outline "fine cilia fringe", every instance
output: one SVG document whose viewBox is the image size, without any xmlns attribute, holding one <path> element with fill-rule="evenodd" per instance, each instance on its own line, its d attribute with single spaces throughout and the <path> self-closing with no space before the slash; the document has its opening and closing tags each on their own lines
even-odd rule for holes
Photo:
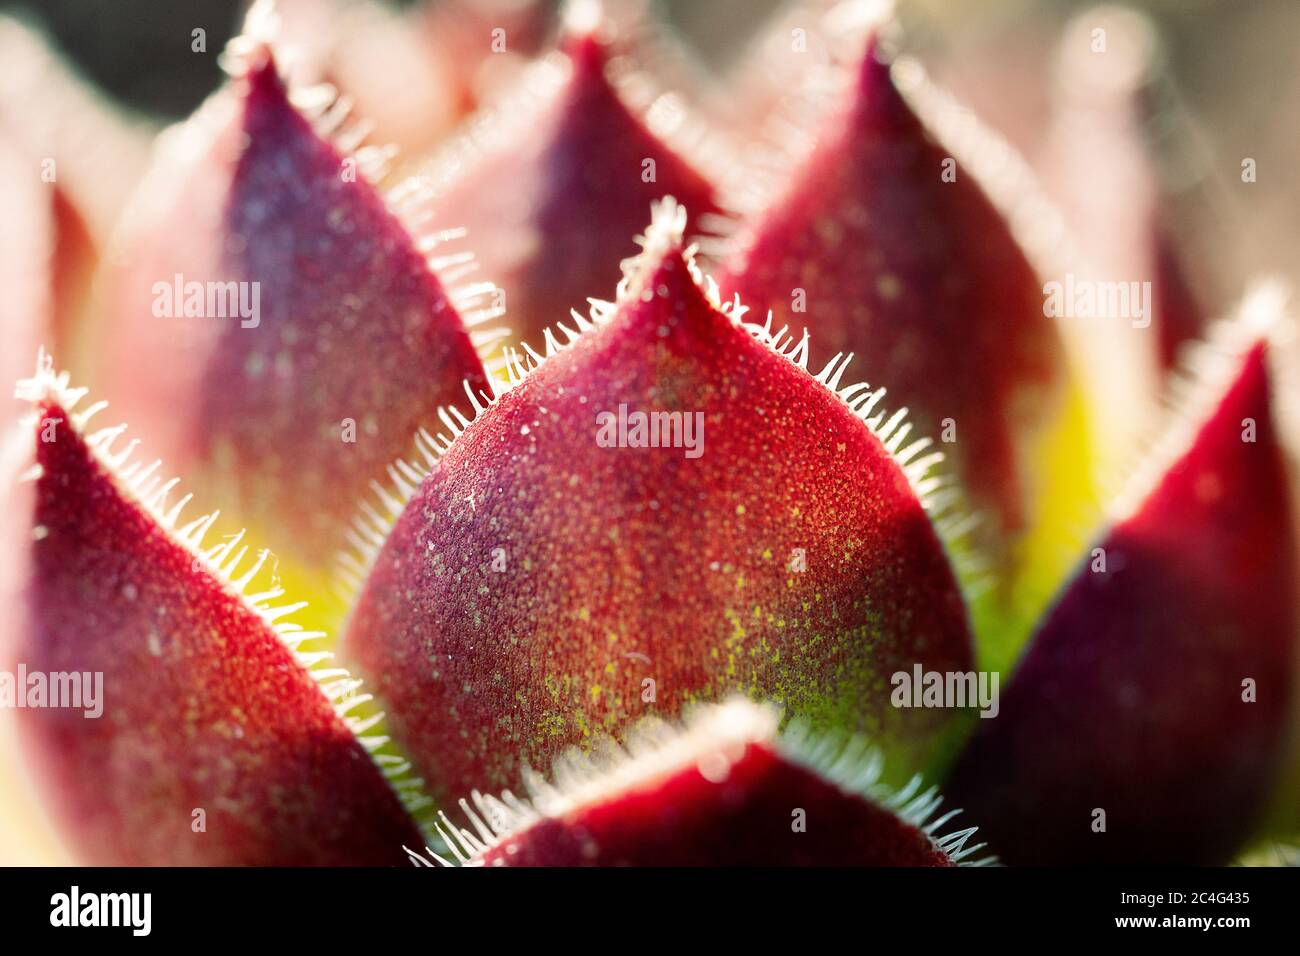
<svg viewBox="0 0 1300 956">
<path fill-rule="evenodd" d="M 712 755 L 730 753 L 749 744 L 767 745 L 791 762 L 810 770 L 848 795 L 857 796 L 897 815 L 902 821 L 918 829 L 953 862 L 963 866 L 996 866 L 996 856 L 976 856 L 987 844 L 972 842 L 977 826 L 944 830 L 961 811 L 957 809 L 938 814 L 942 799 L 936 787 L 925 788 L 919 773 L 897 791 L 880 782 L 884 764 L 882 753 L 861 736 L 817 735 L 798 719 L 779 730 L 781 714 L 777 707 L 735 696 L 722 704 L 696 705 L 677 727 L 651 717 L 633 727 L 622 747 L 609 740 L 589 754 L 574 747 L 555 761 L 550 782 L 532 770 L 524 769 L 527 800 L 505 790 L 499 797 L 476 792 L 458 802 L 465 826 L 457 824 L 443 811 L 435 824 L 439 847 L 426 846 L 423 852 L 404 847 L 414 867 L 483 865 L 482 855 L 545 820 L 562 819 L 580 809 L 595 806 L 650 785 L 675 772 L 706 765 Z"/>
<path fill-rule="evenodd" d="M 921 504 L 930 515 L 969 594 L 980 589 L 986 567 L 969 545 L 968 535 L 978 519 L 968 512 L 949 476 L 935 472 L 944 455 L 933 448 L 933 439 L 913 436 L 905 407 L 889 413 L 881 406 L 887 389 L 862 382 L 841 384 L 854 353 L 834 355 L 816 375 L 808 370 L 809 333 L 797 337 L 786 327 L 773 330 L 770 312 L 765 323 L 745 322 L 748 310 L 737 296 L 724 304 L 713 277 L 705 275 L 696 264 L 695 247 L 683 244 L 688 212 L 673 197 L 667 197 L 652 204 L 652 219 L 645 235 L 636 239 L 643 251 L 624 261 L 614 302 L 590 298 L 589 314 L 571 311 L 572 324 L 559 323 L 545 331 L 540 351 L 527 343 L 504 350 L 505 379 L 490 378 L 490 392 L 476 391 L 465 382 L 471 417 L 454 407 L 436 411 L 444 430 L 435 435 L 422 428 L 413 440 L 414 453 L 388 467 L 388 485 L 372 481 L 373 499 L 362 503 L 347 536 L 348 547 L 337 557 L 339 591 L 350 597 L 358 593 L 389 533 L 417 488 L 459 436 L 507 394 L 518 387 L 554 355 L 573 346 L 586 335 L 609 323 L 622 305 L 637 296 L 646 273 L 668 252 L 678 250 L 712 306 L 771 350 L 838 397 L 879 440 L 900 467 Z"/>
<path fill-rule="evenodd" d="M 364 691 L 363 682 L 335 663 L 331 651 L 304 651 L 302 644 L 328 644 L 325 632 L 307 631 L 288 618 L 307 607 L 307 601 L 288 602 L 274 570 L 275 560 L 267 548 L 250 553 L 243 529 L 215 543 L 205 541 L 219 517 L 218 510 L 192 518 L 183 517 L 194 496 L 177 492 L 180 478 L 163 479 L 161 459 L 150 462 L 136 455 L 139 439 L 120 441 L 127 430 L 126 423 L 86 431 L 90 421 L 109 406 L 105 400 L 77 409 L 89 390 L 71 386 L 69 372 L 55 372 L 52 358 L 41 348 L 34 376 L 17 383 L 15 397 L 36 406 L 53 401 L 69 415 L 68 425 L 82 436 L 95 461 L 110 475 L 119 491 L 148 515 L 172 540 L 192 556 L 192 570 L 211 575 L 241 604 L 260 618 L 319 687 L 339 718 L 367 752 L 408 811 L 418 820 L 433 801 L 424 793 L 424 781 L 412 773 L 412 764 L 381 729 L 386 715 L 375 707 L 374 696 Z M 38 480 L 42 473 L 38 463 L 24 473 L 25 480 Z M 27 422 L 33 428 L 40 424 L 38 410 Z"/>
</svg>

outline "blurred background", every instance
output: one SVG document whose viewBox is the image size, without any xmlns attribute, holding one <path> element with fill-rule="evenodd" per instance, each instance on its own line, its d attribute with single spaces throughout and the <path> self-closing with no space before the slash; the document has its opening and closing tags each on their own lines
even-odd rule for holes
<svg viewBox="0 0 1300 956">
<path fill-rule="evenodd" d="M 1183 163 L 1174 187 L 1215 174 L 1234 178 L 1244 157 L 1257 160 L 1258 181 L 1215 209 L 1229 219 L 1198 253 L 1202 263 L 1192 281 L 1222 297 L 1242 274 L 1271 269 L 1300 274 L 1300 244 L 1292 242 L 1300 155 L 1300 5 L 1292 0 L 1133 0 L 1125 5 L 1149 18 L 1157 41 L 1149 133 L 1171 166 Z M 90 82 L 118 103 L 155 122 L 183 117 L 222 81 L 216 55 L 237 29 L 247 3 L 237 0 L 0 0 L 0 10 L 42 28 Z M 917 54 L 978 114 L 1038 166 L 1061 92 L 1054 74 L 1058 45 L 1072 19 L 1098 6 L 1086 0 L 896 0 L 909 52 Z M 551 36 L 558 0 L 287 0 L 279 5 L 305 36 L 342 32 L 348 7 L 393 14 L 377 35 L 391 42 L 400 24 L 415 24 L 433 45 L 419 54 L 437 61 L 463 58 L 456 47 L 483 43 L 483 31 L 500 22 L 511 34 L 511 50 L 527 55 L 539 51 Z M 687 57 L 702 76 L 725 81 L 779 15 L 801 7 L 781 0 L 627 0 L 620 6 L 642 10 L 680 36 Z M 406 51 L 379 62 L 394 87 L 430 72 Z M 193 50 L 193 31 L 204 30 L 205 52 Z M 812 0 L 804 9 L 830 6 L 826 0 Z M 1186 123 L 1195 131 L 1190 148 Z"/>
<path fill-rule="evenodd" d="M 1025 157 L 1094 259 L 1159 276 L 1208 316 L 1225 311 L 1253 276 L 1274 271 L 1300 284 L 1300 4 L 1294 0 L 1132 0 L 1123 7 L 1102 8 L 1085 0 L 898 0 L 903 50 L 918 57 L 942 84 Z M 53 303 L 57 338 L 84 309 L 94 264 L 146 162 L 153 133 L 195 109 L 224 79 L 217 56 L 238 28 L 247 4 L 233 0 L 0 0 L 0 156 L 59 157 Z M 308 52 L 307 67 L 356 99 L 358 114 L 376 122 L 376 142 L 397 142 L 406 156 L 433 149 L 509 81 L 512 69 L 547 49 L 555 34 L 556 0 L 280 0 L 286 32 Z M 608 3 L 625 17 L 662 26 L 668 84 L 681 83 L 705 117 L 742 145 L 759 141 L 729 97 L 772 67 L 765 44 L 788 45 L 789 28 L 831 5 L 829 0 L 626 0 Z M 0 725 L 0 864 L 66 860 L 14 777 L 15 744 Z M 8 295 L 0 306 L 0 381 L 30 369 L 30 351 L 13 349 L 6 329 L 23 304 Z M 23 236 L 0 236 L 0 286 L 25 269 Z M 1100 27 L 1120 54 L 1099 74 L 1083 53 Z M 492 29 L 507 29 L 509 56 L 487 57 Z M 10 532 L 14 508 L 0 512 L 0 541 Z M 0 566 L 0 600 L 8 592 Z M 63 57 L 81 80 L 69 79 Z M 0 188 L 11 168 L 0 165 Z"/>
</svg>

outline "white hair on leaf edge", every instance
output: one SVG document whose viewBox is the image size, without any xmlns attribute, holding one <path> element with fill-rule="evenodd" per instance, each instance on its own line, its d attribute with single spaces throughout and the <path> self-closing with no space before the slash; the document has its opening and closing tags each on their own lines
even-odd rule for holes
<svg viewBox="0 0 1300 956">
<path fill-rule="evenodd" d="M 224 70 L 233 78 L 245 75 L 259 49 L 270 49 L 291 105 L 310 123 L 317 136 L 331 145 L 356 166 L 362 180 L 374 189 L 394 220 L 404 230 L 431 273 L 436 276 L 467 330 L 480 360 L 491 361 L 494 344 L 510 330 L 498 327 L 478 328 L 505 316 L 497 285 L 488 281 L 465 281 L 479 270 L 474 252 L 456 245 L 468 235 L 465 229 L 432 224 L 428 216 L 410 207 L 409 183 L 386 189 L 381 187 L 395 165 L 399 154 L 396 145 L 367 145 L 373 124 L 354 116 L 352 100 L 329 83 L 302 84 L 295 81 L 295 53 L 280 40 L 279 18 L 271 0 L 258 0 L 250 7 L 241 33 L 229 41 L 219 60 Z M 208 132 L 199 137 L 205 145 L 211 135 L 212 119 L 199 122 L 201 112 L 179 129 L 193 125 Z"/>
<path fill-rule="evenodd" d="M 1119 522 L 1135 513 L 1161 482 L 1172 465 L 1190 450 L 1200 432 L 1219 406 L 1249 350 L 1262 341 L 1266 346 L 1272 398 L 1278 418 L 1279 444 L 1285 446 L 1281 430 L 1297 420 L 1294 399 L 1286 401 L 1292 390 L 1282 386 L 1287 379 L 1285 367 L 1274 353 L 1282 336 L 1294 333 L 1294 315 L 1288 310 L 1292 292 L 1285 282 L 1275 277 L 1264 277 L 1254 281 L 1243 296 L 1234 313 L 1213 323 L 1200 340 L 1187 343 L 1182 350 L 1178 368 L 1170 374 L 1164 398 L 1165 411 L 1147 450 L 1128 473 L 1114 483 L 1107 512 L 1111 522 Z"/>
<path fill-rule="evenodd" d="M 180 478 L 163 479 L 161 459 L 145 465 L 143 459 L 132 460 L 140 441 L 135 438 L 116 448 L 127 427 L 124 423 L 86 433 L 86 425 L 109 405 L 102 400 L 75 411 L 89 390 L 70 386 L 70 373 L 55 371 L 52 358 L 41 348 L 33 377 L 17 382 L 14 396 L 35 406 L 52 401 L 69 415 L 69 425 L 81 435 L 94 461 L 104 468 L 121 495 L 141 509 L 172 541 L 191 555 L 193 571 L 211 575 L 227 593 L 260 619 L 319 688 L 337 716 L 373 760 L 408 812 L 413 815 L 433 804 L 423 790 L 424 780 L 411 774 L 412 766 L 384 733 L 370 733 L 383 723 L 385 715 L 373 706 L 373 695 L 363 691 L 363 682 L 335 664 L 330 651 L 304 651 L 301 645 L 326 639 L 325 632 L 306 630 L 287 618 L 307 607 L 307 602 L 280 603 L 285 594 L 274 572 L 271 551 L 262 548 L 250 557 L 244 529 L 225 536 L 220 543 L 205 545 L 205 539 L 219 517 L 217 510 L 180 523 L 193 495 L 174 497 Z M 39 463 L 25 477 L 38 481 L 42 473 Z M 41 421 L 37 412 L 26 423 L 33 427 Z"/>
<path fill-rule="evenodd" d="M 935 816 L 943 801 L 935 787 L 925 788 L 920 774 L 896 791 L 880 783 L 884 762 L 881 752 L 859 736 L 814 735 L 798 719 L 781 731 L 778 707 L 735 696 L 720 704 L 696 705 L 676 727 L 652 717 L 632 727 L 622 748 L 610 740 L 589 756 L 575 747 L 556 759 L 550 781 L 526 767 L 523 776 L 530 798 L 522 799 L 507 790 L 497 797 L 475 791 L 458 802 L 467 826 L 458 825 L 442 812 L 436 825 L 441 848 L 425 847 L 426 855 L 404 846 L 413 867 L 481 865 L 483 855 L 545 819 L 562 819 L 585 807 L 596 806 L 712 760 L 722 775 L 750 744 L 768 744 L 784 758 L 811 771 L 848 795 L 859 797 L 889 811 L 926 835 L 935 847 L 960 866 L 995 865 L 995 857 L 973 858 L 986 844 L 967 845 L 978 828 L 968 827 L 937 835 L 961 810 L 954 810 Z"/>
<path fill-rule="evenodd" d="M 693 245 L 684 245 L 687 210 L 671 196 L 651 204 L 651 222 L 644 235 L 635 238 L 642 252 L 623 261 L 614 302 L 591 298 L 588 315 L 571 310 L 571 326 L 561 322 L 544 331 L 541 351 L 526 343 L 504 349 L 505 381 L 489 376 L 489 392 L 477 391 L 467 382 L 463 384 L 474 414 L 468 419 L 455 407 L 436 410 L 445 430 L 434 435 L 421 428 L 415 439 L 416 455 L 395 462 L 388 470 L 392 488 L 372 485 L 383 511 L 377 510 L 369 500 L 363 503 L 353 524 L 348 547 L 338 559 L 342 592 L 353 595 L 361 587 L 383 543 L 416 488 L 460 435 L 502 398 L 521 385 L 549 359 L 580 341 L 585 335 L 609 323 L 622 305 L 630 302 L 650 273 L 669 252 L 679 251 L 692 278 L 713 308 L 839 399 L 869 429 L 902 472 L 933 525 L 969 600 L 987 585 L 987 564 L 967 540 L 979 517 L 969 512 L 952 478 L 935 470 L 944 457 L 930 437 L 913 437 L 906 407 L 889 412 L 881 405 L 887 389 L 862 382 L 841 383 L 854 355 L 837 354 L 815 375 L 808 370 L 809 334 L 796 339 L 786 327 L 773 331 L 770 312 L 766 324 L 744 322 L 748 310 L 736 295 L 731 302 L 721 302 L 717 283 L 699 269 Z"/>
</svg>

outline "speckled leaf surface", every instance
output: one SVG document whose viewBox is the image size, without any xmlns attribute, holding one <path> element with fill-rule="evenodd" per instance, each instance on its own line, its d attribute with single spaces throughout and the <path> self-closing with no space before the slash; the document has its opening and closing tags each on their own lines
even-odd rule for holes
<svg viewBox="0 0 1300 956">
<path fill-rule="evenodd" d="M 649 713 L 674 715 L 683 703 L 738 688 L 776 698 L 815 723 L 867 730 L 890 741 L 922 739 L 945 715 L 897 711 L 888 705 L 889 674 L 918 662 L 938 670 L 969 667 L 972 652 L 963 602 L 939 539 L 905 470 L 843 399 L 715 307 L 689 268 L 677 238 L 649 247 L 613 315 L 548 360 L 465 429 L 412 499 L 379 555 L 353 614 L 345 645 L 394 711 L 394 730 L 416 759 L 434 792 L 446 795 L 513 785 L 519 758 L 541 767 L 560 749 Z M 684 415 L 703 438 L 689 447 L 603 447 L 597 434 L 620 410 Z M 861 387 L 851 394 L 856 407 L 879 403 L 880 395 Z"/>
<path fill-rule="evenodd" d="M 737 292 L 758 315 L 772 309 L 777 323 L 811 329 L 817 361 L 841 351 L 857 353 L 869 374 L 890 387 L 893 400 L 908 407 L 924 433 L 938 435 L 948 427 L 950 444 L 944 446 L 974 505 L 984 513 L 994 541 L 1023 529 L 1035 489 L 1025 462 L 1026 443 L 1059 401 L 1062 362 L 1056 330 L 1044 315 L 1041 285 L 1001 216 L 968 173 L 928 131 L 898 90 L 872 39 L 852 82 L 813 130 L 817 145 L 791 174 L 776 199 L 738 234 L 720 280 L 724 296 Z"/>
<path fill-rule="evenodd" d="M 81 705 L 22 710 L 27 743 L 52 808 L 74 840 L 79 859 L 100 865 L 292 864 L 389 864 L 401 862 L 401 844 L 419 834 L 378 766 L 276 632 L 269 617 L 220 579 L 129 493 L 99 455 L 119 455 L 110 434 L 84 439 L 54 392 L 38 402 L 34 437 L 39 467 L 32 530 L 32 578 L 24 596 L 18 659 L 29 675 L 74 674 Z"/>
<path fill-rule="evenodd" d="M 393 459 L 408 451 L 415 431 L 438 406 L 464 400 L 463 381 L 483 385 L 482 367 L 459 315 L 412 239 L 348 155 L 320 135 L 293 106 L 267 47 L 255 45 L 238 64 L 231 88 L 217 95 L 197 118 L 171 133 L 118 250 L 109 323 L 101 330 L 107 369 L 104 391 L 127 418 L 146 431 L 166 461 L 192 475 L 209 497 L 255 527 L 281 556 L 317 568 L 329 565 L 358 502 Z M 186 312 L 190 283 L 239 283 L 240 307 L 257 303 L 259 315 L 213 316 L 206 295 L 199 316 Z M 177 276 L 186 285 L 176 297 Z"/>
</svg>

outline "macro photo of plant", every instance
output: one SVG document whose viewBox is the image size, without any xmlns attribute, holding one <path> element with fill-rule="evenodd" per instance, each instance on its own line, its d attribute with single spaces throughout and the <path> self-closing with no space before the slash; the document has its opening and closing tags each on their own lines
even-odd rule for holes
<svg viewBox="0 0 1300 956">
<path fill-rule="evenodd" d="M 0 866 L 1013 867 L 1300 866 L 1300 298 L 1300 5 L 1291 0 L 987 0 L 112 0 L 0 3 Z"/>
</svg>

